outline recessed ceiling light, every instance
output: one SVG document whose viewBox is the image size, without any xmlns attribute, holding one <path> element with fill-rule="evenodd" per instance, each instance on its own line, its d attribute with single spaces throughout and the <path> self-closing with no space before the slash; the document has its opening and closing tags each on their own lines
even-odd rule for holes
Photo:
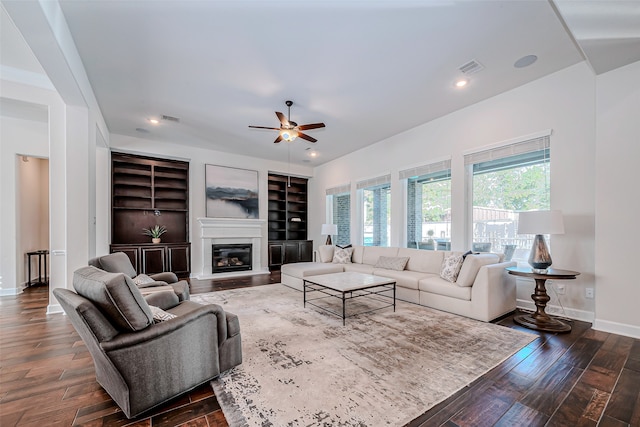
<svg viewBox="0 0 640 427">
<path fill-rule="evenodd" d="M 466 79 L 460 79 L 455 82 L 455 86 L 459 88 L 465 87 L 468 83 L 469 81 Z"/>
<path fill-rule="evenodd" d="M 319 154 L 315 151 L 311 151 L 307 154 L 311 157 L 317 157 L 318 155 Z"/>
<path fill-rule="evenodd" d="M 155 119 L 149 119 L 149 122 L 152 124 L 158 124 L 159 122 L 159 120 Z"/>
<path fill-rule="evenodd" d="M 531 65 L 537 61 L 538 57 L 535 55 L 527 55 L 519 59 L 514 63 L 514 67 L 517 68 L 523 68 Z"/>
</svg>

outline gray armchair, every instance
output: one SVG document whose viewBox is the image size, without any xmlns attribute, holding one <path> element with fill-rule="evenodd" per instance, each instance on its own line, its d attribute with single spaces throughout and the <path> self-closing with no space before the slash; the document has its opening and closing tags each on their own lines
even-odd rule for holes
<svg viewBox="0 0 640 427">
<path fill-rule="evenodd" d="M 174 292 L 157 292 L 144 297 L 129 277 L 121 273 L 108 273 L 89 265 L 74 272 L 73 285 L 77 293 L 67 289 L 55 288 L 53 293 L 86 345 L 94 361 L 97 380 L 123 411 L 127 417 L 131 418 L 217 377 L 222 372 L 242 363 L 241 337 L 238 318 L 215 304 L 203 305 L 188 301 L 180 301 Z M 155 306 L 176 317 L 155 324 L 150 304 Z"/>
<path fill-rule="evenodd" d="M 190 296 L 188 283 L 182 279 L 180 282 L 174 272 L 164 272 L 160 273 L 148 275 L 155 282 L 136 284 L 141 291 L 143 295 L 161 291 L 172 290 L 178 295 L 180 300 L 189 300 Z M 133 266 L 128 256 L 121 251 L 110 254 L 94 258 L 89 260 L 88 264 L 95 267 L 111 273 L 123 273 L 133 279 L 137 276 L 136 270 Z"/>
</svg>

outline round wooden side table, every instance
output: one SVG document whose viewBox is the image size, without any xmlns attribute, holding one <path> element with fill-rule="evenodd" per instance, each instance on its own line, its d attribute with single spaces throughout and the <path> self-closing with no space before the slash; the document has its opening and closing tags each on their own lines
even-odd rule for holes
<svg viewBox="0 0 640 427">
<path fill-rule="evenodd" d="M 554 269 L 552 268 L 548 269 L 547 273 L 534 273 L 531 268 L 509 267 L 505 269 L 512 275 L 525 277 L 534 279 L 536 284 L 534 294 L 530 295 L 536 306 L 536 311 L 530 314 L 516 315 L 514 318 L 514 322 L 520 325 L 531 329 L 548 332 L 557 332 L 562 333 L 571 331 L 571 326 L 568 324 L 550 316 L 545 313 L 545 308 L 550 298 L 547 293 L 545 284 L 546 280 L 560 280 L 575 279 L 580 273 L 575 271 Z"/>
</svg>

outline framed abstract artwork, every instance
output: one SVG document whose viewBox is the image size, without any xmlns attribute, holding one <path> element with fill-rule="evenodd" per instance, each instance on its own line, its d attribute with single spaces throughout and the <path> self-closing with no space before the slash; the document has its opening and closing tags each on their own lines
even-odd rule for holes
<svg viewBox="0 0 640 427">
<path fill-rule="evenodd" d="M 218 218 L 247 218 L 254 219 L 258 218 L 259 201 L 258 196 L 258 171 L 207 164 L 205 168 L 206 216 Z"/>
</svg>

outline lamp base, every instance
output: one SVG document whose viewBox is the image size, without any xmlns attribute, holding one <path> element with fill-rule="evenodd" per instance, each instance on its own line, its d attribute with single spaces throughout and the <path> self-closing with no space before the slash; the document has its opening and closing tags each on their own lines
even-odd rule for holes
<svg viewBox="0 0 640 427">
<path fill-rule="evenodd" d="M 548 270 L 548 268 L 543 269 L 533 268 L 532 267 L 532 272 L 538 274 L 547 274 Z"/>
<path fill-rule="evenodd" d="M 325 243 L 327 245 L 332 245 L 332 242 L 331 235 L 329 235 L 328 234 L 327 239 Z"/>
<path fill-rule="evenodd" d="M 547 244 L 543 235 L 538 234 L 535 237 L 528 261 L 534 273 L 542 274 L 546 274 L 549 268 L 552 264 L 552 261 Z"/>
</svg>

